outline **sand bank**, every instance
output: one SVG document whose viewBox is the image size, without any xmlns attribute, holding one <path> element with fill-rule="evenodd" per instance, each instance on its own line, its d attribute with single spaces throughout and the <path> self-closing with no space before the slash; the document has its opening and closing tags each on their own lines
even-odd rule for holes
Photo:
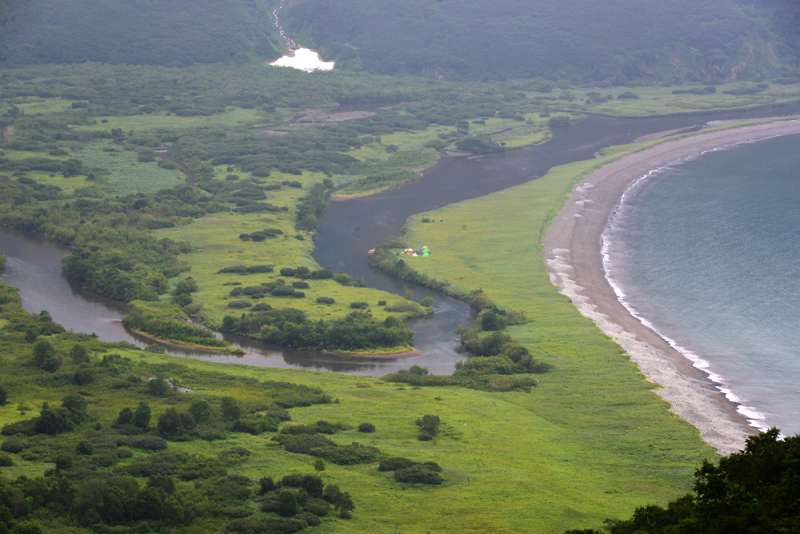
<svg viewBox="0 0 800 534">
<path fill-rule="evenodd" d="M 791 120 L 699 134 L 665 142 L 646 150 L 632 154 L 605 166 L 588 176 L 574 188 L 563 208 L 546 233 L 544 257 L 551 280 L 561 293 L 568 295 L 583 315 L 595 321 L 601 329 L 623 347 L 650 381 L 663 386 L 655 392 L 670 403 L 675 413 L 699 429 L 701 437 L 724 455 L 741 449 L 747 436 L 757 432 L 708 378 L 705 374 L 652 330 L 633 317 L 620 302 L 605 276 L 602 253 L 602 236 L 624 192 L 636 181 L 650 171 L 686 157 L 718 147 L 781 135 L 800 134 L 800 120 Z"/>
</svg>

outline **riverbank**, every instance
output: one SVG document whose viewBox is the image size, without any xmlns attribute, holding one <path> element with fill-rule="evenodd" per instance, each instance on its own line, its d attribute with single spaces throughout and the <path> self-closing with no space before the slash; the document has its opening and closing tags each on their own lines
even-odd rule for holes
<svg viewBox="0 0 800 534">
<path fill-rule="evenodd" d="M 727 400 L 706 375 L 658 335 L 631 315 L 621 303 L 605 276 L 603 261 L 602 236 L 623 194 L 632 184 L 651 171 L 683 158 L 723 146 L 774 136 L 800 133 L 800 120 L 769 123 L 699 134 L 664 142 L 646 150 L 628 155 L 595 171 L 574 187 L 563 209 L 553 221 L 544 238 L 544 256 L 552 282 L 558 286 L 560 292 L 569 297 L 583 315 L 593 320 L 603 332 L 610 336 L 624 348 L 648 379 L 663 387 L 656 392 L 671 404 L 673 411 L 699 429 L 703 439 L 724 454 L 741 449 L 747 436 L 756 432 L 733 403 Z"/>
<path fill-rule="evenodd" d="M 132 328 L 128 328 L 129 331 L 137 336 L 153 341 L 161 345 L 165 345 L 178 348 L 211 353 L 240 355 L 245 353 L 242 349 L 236 348 L 215 348 L 207 346 L 185 343 L 160 338 Z"/>
</svg>

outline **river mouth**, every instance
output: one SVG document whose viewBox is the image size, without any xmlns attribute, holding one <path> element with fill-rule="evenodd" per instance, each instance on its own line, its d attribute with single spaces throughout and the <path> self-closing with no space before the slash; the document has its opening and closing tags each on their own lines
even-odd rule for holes
<svg viewBox="0 0 800 534">
<path fill-rule="evenodd" d="M 411 358 L 379 359 L 333 355 L 269 345 L 253 340 L 225 336 L 226 340 L 246 351 L 244 356 L 203 353 L 165 347 L 170 354 L 210 361 L 272 367 L 326 371 L 359 375 L 380 376 L 416 365 L 428 368 L 431 373 L 445 375 L 453 373 L 456 361 L 466 359 L 454 330 L 471 319 L 468 305 L 435 292 L 391 278 L 370 268 L 366 252 L 391 236 L 398 236 L 408 216 L 456 202 L 481 196 L 542 177 L 552 166 L 593 158 L 596 152 L 607 146 L 630 143 L 639 136 L 702 124 L 711 120 L 738 119 L 777 115 L 775 108 L 756 111 L 640 119 L 617 119 L 594 117 L 555 132 L 551 140 L 541 145 L 473 159 L 466 157 L 444 157 L 434 166 L 424 171 L 420 180 L 370 196 L 329 203 L 326 214 L 320 219 L 313 257 L 322 266 L 345 272 L 354 278 L 363 277 L 370 287 L 402 295 L 410 289 L 416 298 L 431 296 L 434 300 L 435 315 L 414 321 L 408 325 L 415 332 L 414 343 L 423 355 Z M 36 235 L 0 228 L 0 248 L 9 260 L 2 281 L 19 288 L 24 309 L 35 314 L 45 309 L 68 330 L 96 334 L 105 341 L 126 341 L 142 347 L 149 343 L 129 334 L 120 323 L 127 309 L 123 304 L 71 287 L 61 273 L 61 261 L 68 251 Z M 780 113 L 800 113 L 800 105 L 780 109 Z M 425 243 L 409 243 L 415 249 Z"/>
</svg>

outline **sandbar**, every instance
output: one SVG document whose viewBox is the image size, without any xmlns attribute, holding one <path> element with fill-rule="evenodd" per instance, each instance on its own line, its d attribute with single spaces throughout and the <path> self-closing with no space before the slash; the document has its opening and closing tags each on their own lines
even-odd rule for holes
<svg viewBox="0 0 800 534">
<path fill-rule="evenodd" d="M 672 411 L 698 429 L 703 440 L 724 455 L 741 450 L 744 446 L 746 438 L 758 432 L 706 375 L 656 333 L 633 316 L 619 301 L 605 274 L 602 252 L 602 237 L 625 191 L 635 182 L 649 172 L 675 161 L 716 148 L 781 135 L 800 134 L 800 120 L 784 120 L 692 135 L 664 142 L 643 151 L 633 153 L 606 165 L 586 177 L 574 187 L 562 210 L 554 219 L 545 236 L 543 255 L 551 280 L 561 293 L 569 297 L 583 315 L 595 321 L 602 330 L 624 348 L 648 380 L 662 386 L 654 391 L 671 404 Z"/>
</svg>

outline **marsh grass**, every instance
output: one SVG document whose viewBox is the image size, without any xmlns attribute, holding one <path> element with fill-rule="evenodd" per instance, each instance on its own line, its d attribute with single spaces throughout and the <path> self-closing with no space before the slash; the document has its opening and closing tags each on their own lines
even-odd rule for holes
<svg viewBox="0 0 800 534">
<path fill-rule="evenodd" d="M 127 150 L 108 141 L 100 141 L 88 145 L 80 154 L 80 158 L 84 165 L 90 168 L 98 167 L 108 172 L 103 177 L 103 181 L 108 184 L 111 194 L 123 195 L 141 192 L 151 192 L 166 188 L 171 188 L 183 182 L 186 177 L 178 170 L 169 170 L 159 167 L 156 161 L 150 162 L 141 162 L 137 160 L 137 151 Z"/>
</svg>

